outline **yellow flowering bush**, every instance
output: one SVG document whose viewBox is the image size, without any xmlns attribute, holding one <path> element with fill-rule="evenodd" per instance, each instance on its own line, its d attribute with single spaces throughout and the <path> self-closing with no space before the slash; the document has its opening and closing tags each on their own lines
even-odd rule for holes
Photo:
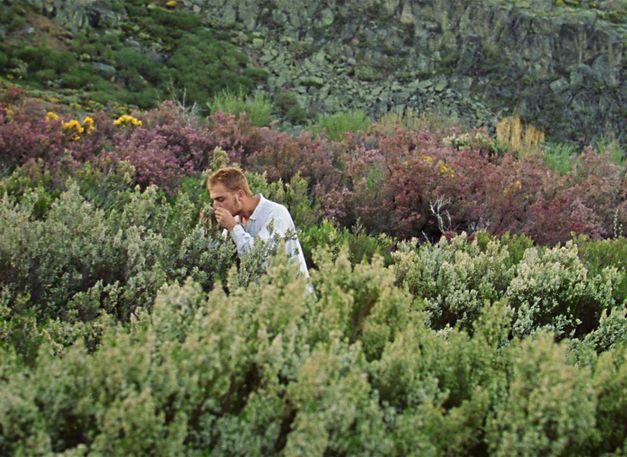
<svg viewBox="0 0 627 457">
<path fill-rule="evenodd" d="M 62 122 L 62 130 L 69 135 L 70 141 L 77 141 L 80 139 L 80 135 L 86 131 L 79 121 L 75 119 L 66 122 Z"/>
<path fill-rule="evenodd" d="M 119 117 L 114 121 L 114 125 L 119 126 L 124 126 L 129 125 L 133 127 L 140 127 L 142 124 L 142 122 L 136 118 L 130 115 L 125 114 Z"/>
<path fill-rule="evenodd" d="M 421 154 L 419 158 L 430 165 L 433 163 L 433 157 L 429 155 L 425 154 Z"/>
<path fill-rule="evenodd" d="M 82 124 L 84 129 L 87 134 L 91 134 L 95 129 L 94 122 L 93 118 L 89 116 L 86 116 L 83 120 Z"/>
<path fill-rule="evenodd" d="M 59 120 L 59 117 L 57 113 L 53 112 L 47 112 L 46 117 L 46 121 L 55 121 Z"/>
<path fill-rule="evenodd" d="M 451 177 L 455 176 L 455 173 L 452 168 L 448 166 L 445 162 L 441 161 L 439 162 L 438 163 L 438 170 L 441 175 Z"/>
<path fill-rule="evenodd" d="M 7 120 L 13 120 L 14 116 L 14 111 L 9 105 L 2 107 L 2 111 L 3 110 Z"/>
</svg>

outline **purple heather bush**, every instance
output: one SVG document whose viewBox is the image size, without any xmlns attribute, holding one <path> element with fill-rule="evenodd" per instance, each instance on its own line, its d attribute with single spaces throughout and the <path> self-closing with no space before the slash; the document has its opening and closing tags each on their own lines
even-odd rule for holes
<svg viewBox="0 0 627 457">
<path fill-rule="evenodd" d="M 627 225 L 627 181 L 624 169 L 612 163 L 609 157 L 585 149 L 571 172 L 561 176 L 545 166 L 541 158 L 531 154 L 519 159 L 514 152 L 496 151 L 489 136 L 482 130 L 463 133 L 454 128 L 412 130 L 403 128 L 385 129 L 373 125 L 368 131 L 346 134 L 337 141 L 307 132 L 294 136 L 269 127 L 255 128 L 243 112 L 238 117 L 218 112 L 206 120 L 194 119 L 174 102 L 165 102 L 152 111 L 133 114 L 142 120 L 142 126 L 118 126 L 104 113 L 93 113 L 94 130 L 77 136 L 63 129 L 63 123 L 74 119 L 68 114 L 60 114 L 57 120 L 46 119 L 47 110 L 42 103 L 13 97 L 9 103 L 5 93 L 0 111 L 0 164 L 4 173 L 28 163 L 30 168 L 64 175 L 87 161 L 127 161 L 135 168 L 134 183 L 143 187 L 154 184 L 170 194 L 175 194 L 181 178 L 199 173 L 208 167 L 211 152 L 218 146 L 226 151 L 230 161 L 251 172 L 265 173 L 268 180 L 288 182 L 298 173 L 304 178 L 324 217 L 348 227 L 358 224 L 369 233 L 384 232 L 402 238 L 418 237 L 436 240 L 444 233 L 486 231 L 497 236 L 507 232 L 526 234 L 539 243 L 551 244 L 568 240 L 573 233 L 585 234 L 594 239 L 620 236 Z"/>
</svg>

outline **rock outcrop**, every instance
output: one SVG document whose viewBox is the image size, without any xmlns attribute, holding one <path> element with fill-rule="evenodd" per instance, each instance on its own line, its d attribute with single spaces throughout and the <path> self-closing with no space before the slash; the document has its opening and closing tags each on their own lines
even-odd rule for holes
<svg viewBox="0 0 627 457">
<path fill-rule="evenodd" d="M 489 0 L 179 0 L 177 7 L 191 10 L 204 17 L 211 27 L 229 31 L 234 43 L 245 48 L 251 57 L 271 73 L 266 91 L 290 90 L 297 94 L 303 106 L 316 113 L 359 108 L 375 116 L 391 110 L 401 111 L 411 107 L 420 111 L 435 110 L 465 118 L 469 124 L 493 126 L 496 119 L 514 112 L 543 130 L 553 139 L 587 143 L 598 135 L 614 135 L 624 141 L 627 87 L 625 80 L 625 59 L 626 27 L 618 12 L 569 8 L 541 0 L 507 2 Z M 69 29 L 85 27 L 115 27 L 125 19 L 114 0 L 30 0 Z"/>
</svg>

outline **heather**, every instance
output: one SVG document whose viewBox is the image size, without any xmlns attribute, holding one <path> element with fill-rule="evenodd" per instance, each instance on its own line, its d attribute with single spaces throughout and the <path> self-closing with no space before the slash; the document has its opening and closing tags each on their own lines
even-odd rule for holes
<svg viewBox="0 0 627 457">
<path fill-rule="evenodd" d="M 291 134 L 272 126 L 254 127 L 245 114 L 235 116 L 217 112 L 204 119 L 170 101 L 153 110 L 113 116 L 106 113 L 80 113 L 34 102 L 15 94 L 4 94 L 0 123 L 0 455 L 476 455 L 619 456 L 627 452 L 625 389 L 627 385 L 625 168 L 589 147 L 576 157 L 577 165 L 563 175 L 546 167 L 542 154 L 507 150 L 485 132 L 407 120 L 391 127 L 382 121 L 332 139 L 320 131 Z M 264 244 L 242 261 L 211 220 L 204 179 L 210 171 L 229 163 L 243 166 L 253 191 L 286 205 L 293 216 L 311 272 L 312 294 L 277 248 L 266 267 Z"/>
<path fill-rule="evenodd" d="M 364 129 L 356 127 L 334 139 L 317 130 L 291 134 L 271 126 L 255 127 L 244 112 L 234 115 L 216 112 L 204 120 L 174 102 L 165 102 L 153 110 L 117 117 L 96 113 L 77 115 L 22 98 L 17 94 L 17 101 L 4 103 L 0 118 L 0 156 L 4 175 L 19 167 L 62 177 L 85 162 L 126 162 L 134 167 L 133 183 L 142 186 L 156 185 L 170 195 L 174 195 L 183 177 L 200 173 L 207 168 L 216 147 L 226 152 L 230 163 L 236 163 L 253 173 L 266 173 L 267 180 L 288 182 L 296 175 L 306 180 L 310 198 L 317 203 L 319 216 L 333 220 L 345 227 L 361 226 L 369 234 L 384 233 L 404 239 L 414 237 L 436 241 L 443 234 L 483 230 L 498 236 L 508 233 L 526 235 L 541 244 L 565 243 L 575 233 L 595 239 L 614 238 L 623 235 L 627 220 L 625 167 L 615 160 L 616 152 L 608 149 L 601 153 L 588 146 L 573 158 L 574 163 L 568 171 L 546 167 L 540 146 L 522 151 L 502 144 L 483 130 L 463 131 L 456 127 L 428 128 L 428 123 L 400 124 L 391 129 L 385 119 Z"/>
</svg>

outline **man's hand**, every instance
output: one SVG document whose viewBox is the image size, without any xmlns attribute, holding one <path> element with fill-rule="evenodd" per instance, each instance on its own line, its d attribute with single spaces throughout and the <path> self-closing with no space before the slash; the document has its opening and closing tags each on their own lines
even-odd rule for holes
<svg viewBox="0 0 627 457">
<path fill-rule="evenodd" d="M 234 217 L 227 209 L 223 208 L 215 208 L 215 217 L 218 223 L 221 227 L 230 231 L 238 224 Z"/>
</svg>

